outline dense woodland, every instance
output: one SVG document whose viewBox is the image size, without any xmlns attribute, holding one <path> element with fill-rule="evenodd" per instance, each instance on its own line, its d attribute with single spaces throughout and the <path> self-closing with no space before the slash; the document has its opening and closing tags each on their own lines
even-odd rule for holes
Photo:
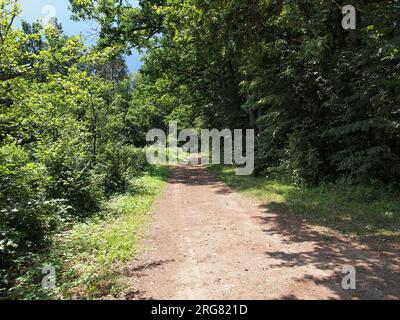
<svg viewBox="0 0 400 320">
<path fill-rule="evenodd" d="M 254 128 L 258 131 L 257 152 L 257 173 L 278 178 L 285 177 L 297 183 L 314 184 L 342 179 L 352 183 L 397 183 L 400 173 L 399 102 L 400 1 L 352 1 L 358 10 L 357 30 L 344 31 L 342 27 L 341 1 L 282 0 L 244 1 L 140 1 L 141 8 L 135 8 L 122 1 L 72 1 L 74 13 L 78 19 L 94 19 L 102 25 L 99 47 L 116 46 L 142 48 L 146 53 L 144 66 L 136 79 L 129 116 L 135 142 L 142 145 L 144 133 L 150 128 L 163 126 L 170 119 L 178 120 L 181 127 L 212 128 Z"/>
<path fill-rule="evenodd" d="M 400 1 L 355 0 L 350 2 L 358 9 L 357 30 L 345 31 L 342 27 L 341 0 L 218 0 L 141 0 L 138 7 L 121 0 L 70 0 L 74 19 L 95 20 L 101 27 L 96 46 L 87 47 L 79 36 L 67 37 L 56 19 L 44 27 L 39 23 L 16 25 L 19 13 L 17 0 L 0 0 L 0 279 L 5 291 L 13 286 L 22 266 L 28 264 L 32 255 L 41 250 L 66 223 L 89 216 L 100 209 L 102 202 L 113 194 L 126 192 L 131 178 L 142 174 L 147 168 L 142 148 L 146 146 L 145 135 L 150 128 L 167 128 L 169 121 L 176 120 L 180 128 L 253 128 L 257 131 L 256 150 L 256 174 L 269 179 L 275 179 L 302 186 L 314 186 L 326 183 L 341 183 L 398 189 L 400 178 Z M 128 74 L 124 58 L 133 49 L 141 50 L 144 62 L 138 74 Z"/>
</svg>

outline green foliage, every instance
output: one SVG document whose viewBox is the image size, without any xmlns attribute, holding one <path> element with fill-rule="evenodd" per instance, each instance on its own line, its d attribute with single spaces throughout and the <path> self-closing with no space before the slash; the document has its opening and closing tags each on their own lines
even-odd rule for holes
<svg viewBox="0 0 400 320">
<path fill-rule="evenodd" d="M 11 247 L 17 250 L 40 246 L 44 242 L 48 231 L 52 229 L 53 221 L 58 215 L 54 214 L 55 205 L 55 201 L 49 201 L 45 194 L 47 177 L 45 173 L 45 168 L 35 163 L 30 162 L 26 153 L 22 148 L 13 144 L 0 147 L 0 201 L 2 204 L 0 222 L 2 233 L 2 253 L 12 253 Z"/>
<path fill-rule="evenodd" d="M 297 184 L 314 184 L 318 182 L 318 178 L 320 173 L 319 167 L 321 163 L 319 159 L 318 150 L 309 143 L 307 138 L 303 137 L 302 132 L 296 131 L 289 136 L 288 150 L 289 160 L 289 166 L 291 170 L 291 176 Z"/>
<path fill-rule="evenodd" d="M 99 205 L 103 197 L 104 191 L 100 183 L 94 183 L 96 178 L 94 171 L 91 166 L 90 162 L 87 161 L 89 157 L 82 149 L 83 146 L 77 145 L 67 145 L 63 143 L 45 151 L 42 160 L 46 167 L 50 178 L 47 190 L 50 197 L 60 197 L 66 200 L 73 209 L 75 214 L 79 214 L 87 212 L 92 212 L 99 209 Z"/>
<path fill-rule="evenodd" d="M 149 48 L 141 74 L 141 83 L 134 91 L 130 113 L 135 124 L 135 132 L 143 143 L 143 129 L 163 124 L 170 119 L 177 119 L 181 126 L 224 128 L 254 128 L 258 133 L 256 151 L 256 171 L 260 174 L 279 177 L 296 183 L 313 184 L 328 181 L 345 180 L 358 184 L 378 183 L 391 184 L 400 181 L 400 140 L 399 119 L 400 39 L 399 28 L 400 6 L 398 1 L 352 1 L 360 13 L 356 31 L 344 31 L 341 25 L 343 1 L 276 0 L 250 1 L 199 1 L 195 0 L 175 1 L 141 1 L 139 7 L 133 9 L 130 5 L 122 5 L 116 1 L 94 1 L 86 2 L 71 0 L 76 16 L 94 18 L 102 25 L 103 39 L 108 41 L 112 39 L 124 47 L 135 46 Z M 118 19 L 121 23 L 114 27 L 109 22 Z M 132 28 L 137 30 L 135 34 L 124 33 Z M 301 131 L 301 138 L 295 136 Z"/>
<path fill-rule="evenodd" d="M 169 171 L 163 167 L 152 168 L 145 176 L 137 177 L 129 182 L 133 187 L 134 192 L 112 197 L 104 205 L 101 211 L 74 225 L 62 233 L 58 234 L 46 253 L 32 259 L 30 269 L 17 282 L 9 293 L 8 298 L 43 299 L 81 299 L 116 298 L 128 285 L 127 280 L 123 276 L 125 269 L 125 263 L 129 261 L 135 253 L 140 251 L 140 240 L 144 229 L 148 221 L 148 212 L 151 208 L 155 198 L 163 188 Z M 56 266 L 57 278 L 57 288 L 50 290 L 42 290 L 41 285 L 41 270 L 45 261 L 49 265 Z"/>
<path fill-rule="evenodd" d="M 126 119 L 131 93 L 126 72 L 127 68 L 119 48 L 109 47 L 103 49 L 86 47 L 80 37 L 71 37 L 64 35 L 61 26 L 55 18 L 46 28 L 39 23 L 30 24 L 23 22 L 20 30 L 13 25 L 19 14 L 18 0 L 0 0 L 0 255 L 0 295 L 6 294 L 7 290 L 15 285 L 24 274 L 29 278 L 29 264 L 49 248 L 55 235 L 72 223 L 88 217 L 98 211 L 105 200 L 115 192 L 123 193 L 130 188 L 128 181 L 135 176 L 139 176 L 146 168 L 143 151 L 130 145 Z"/>
<path fill-rule="evenodd" d="M 48 182 L 48 177 L 45 167 L 41 164 L 30 162 L 28 153 L 20 146 L 13 143 L 0 147 L 0 201 L 1 205 L 0 212 L 0 271 L 1 281 L 0 294 L 3 294 L 1 287 L 7 287 L 20 266 L 26 252 L 35 252 L 48 244 L 51 236 L 67 215 L 70 208 L 64 200 L 59 198 L 49 198 L 46 193 Z M 8 274 L 5 270 L 12 270 Z"/>
<path fill-rule="evenodd" d="M 19 30 L 13 26 L 20 9 L 16 0 L 0 0 L 0 173 L 1 275 L 6 288 L 10 286 L 10 274 L 26 263 L 64 222 L 87 216 L 98 209 L 108 195 L 142 188 L 128 182 L 146 168 L 142 147 L 146 146 L 145 136 L 148 130 L 154 128 L 167 129 L 168 121 L 177 120 L 179 128 L 253 128 L 257 131 L 256 152 L 256 174 L 283 181 L 306 186 L 339 182 L 359 185 L 366 195 L 374 195 L 378 186 L 393 185 L 398 189 L 400 178 L 400 25 L 400 1 L 353 1 L 362 14 L 356 30 L 345 32 L 341 26 L 341 0 L 298 0 L 210 1 L 188 0 L 143 0 L 136 6 L 120 0 L 69 0 L 75 19 L 95 19 L 101 28 L 99 41 L 94 48 L 87 48 L 79 37 L 66 36 L 55 19 L 47 26 L 23 23 Z M 134 48 L 145 51 L 143 67 L 137 75 L 128 77 L 122 56 Z M 295 193 L 290 193 L 290 198 L 306 207 L 305 212 L 315 212 Z M 361 211 L 355 207 L 354 219 L 362 221 Z M 330 217 L 340 212 L 322 209 Z M 316 195 L 316 202 L 332 204 Z M 388 216 L 397 214 L 390 206 Z M 375 213 L 367 213 L 366 217 L 373 219 Z"/>
<path fill-rule="evenodd" d="M 96 168 L 100 172 L 104 172 L 103 184 L 105 192 L 109 194 L 126 191 L 129 186 L 129 181 L 131 179 L 147 169 L 148 165 L 144 150 L 135 148 L 136 147 L 115 144 L 106 146 L 100 157 L 99 162 Z"/>
</svg>

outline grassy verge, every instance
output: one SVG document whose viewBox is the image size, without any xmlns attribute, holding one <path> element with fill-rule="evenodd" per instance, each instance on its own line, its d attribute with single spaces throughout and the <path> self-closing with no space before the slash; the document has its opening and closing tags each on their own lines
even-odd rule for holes
<svg viewBox="0 0 400 320">
<path fill-rule="evenodd" d="M 24 276 L 19 279 L 19 284 L 13 289 L 12 298 L 35 299 L 88 299 L 111 298 L 116 297 L 125 288 L 124 273 L 126 263 L 130 261 L 140 249 L 140 242 L 143 230 L 149 218 L 148 214 L 156 197 L 161 191 L 165 183 L 168 173 L 168 169 L 164 167 L 157 167 L 142 177 L 132 181 L 131 192 L 125 195 L 116 196 L 105 203 L 102 211 L 83 222 L 76 222 L 65 232 L 57 236 L 51 247 L 46 249 L 46 253 L 35 259 L 34 266 Z M 42 289 L 42 268 L 47 265 L 55 267 L 57 285 L 55 289 L 46 290 Z"/>
<path fill-rule="evenodd" d="M 262 177 L 244 176 L 236 176 L 233 168 L 221 166 L 210 166 L 209 170 L 234 189 L 254 196 L 265 203 L 265 207 L 281 215 L 296 216 L 306 219 L 309 223 L 328 227 L 350 235 L 365 239 L 370 238 L 400 240 L 400 193 L 366 186 L 355 186 L 331 184 L 312 188 L 300 188 L 275 181 L 269 181 Z"/>
</svg>

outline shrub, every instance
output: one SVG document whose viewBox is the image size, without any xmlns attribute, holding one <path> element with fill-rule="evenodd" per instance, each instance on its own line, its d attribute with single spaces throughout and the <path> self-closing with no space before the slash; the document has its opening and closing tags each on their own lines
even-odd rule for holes
<svg viewBox="0 0 400 320">
<path fill-rule="evenodd" d="M 18 258 L 26 252 L 40 249 L 49 239 L 52 232 L 56 230 L 62 217 L 66 215 L 68 208 L 63 200 L 54 198 L 50 199 L 46 198 L 46 187 L 49 181 L 48 175 L 44 166 L 31 162 L 28 154 L 23 147 L 11 144 L 0 147 L 0 253 L 1 257 L 0 264 L 0 271 L 2 278 L 3 285 L 9 281 L 5 277 L 5 270 L 13 267 L 17 264 Z"/>
<path fill-rule="evenodd" d="M 92 169 L 93 163 L 81 144 L 71 144 L 61 143 L 49 149 L 44 155 L 43 160 L 47 168 L 50 178 L 48 188 L 48 193 L 51 198 L 59 198 L 66 199 L 68 203 L 72 208 L 75 214 L 83 214 L 97 210 L 103 198 L 104 190 L 102 186 L 103 177 L 99 175 Z"/>
<path fill-rule="evenodd" d="M 100 174 L 104 174 L 103 187 L 107 195 L 115 192 L 123 192 L 127 190 L 130 178 L 136 176 L 141 172 L 146 169 L 147 163 L 144 151 L 135 147 L 118 144 L 113 145 L 109 144 L 105 148 L 104 152 L 102 152 L 95 170 Z"/>
<path fill-rule="evenodd" d="M 288 154 L 289 158 L 289 166 L 291 171 L 291 175 L 294 183 L 299 184 L 314 184 L 318 183 L 320 178 L 319 175 L 319 168 L 321 164 L 318 153 L 318 150 L 312 146 L 308 139 L 304 137 L 303 133 L 299 131 L 296 131 L 289 136 Z"/>
</svg>

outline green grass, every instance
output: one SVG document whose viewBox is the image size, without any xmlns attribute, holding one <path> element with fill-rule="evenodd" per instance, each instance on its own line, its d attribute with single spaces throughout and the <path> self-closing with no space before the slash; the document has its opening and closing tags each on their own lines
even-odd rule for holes
<svg viewBox="0 0 400 320">
<path fill-rule="evenodd" d="M 157 167 L 147 174 L 133 181 L 130 194 L 116 196 L 105 203 L 102 211 L 83 222 L 76 222 L 68 230 L 57 236 L 51 247 L 42 255 L 36 258 L 34 265 L 24 276 L 19 279 L 19 284 L 13 289 L 12 298 L 37 299 L 89 299 L 114 298 L 125 288 L 126 284 L 124 273 L 127 263 L 132 260 L 141 249 L 141 243 L 142 233 L 150 217 L 149 213 L 156 197 L 162 190 L 168 174 L 168 169 L 164 167 Z M 42 290 L 41 285 L 41 268 L 45 265 L 51 265 L 56 268 L 57 288 L 50 290 Z"/>
<path fill-rule="evenodd" d="M 281 215 L 301 218 L 312 224 L 325 226 L 359 238 L 400 239 L 400 193 L 367 186 L 355 186 L 335 184 L 329 184 L 311 188 L 299 187 L 274 181 L 270 181 L 262 177 L 246 176 L 236 176 L 233 168 L 221 166 L 210 166 L 209 170 L 234 189 L 254 196 L 265 203 L 266 208 Z"/>
</svg>

